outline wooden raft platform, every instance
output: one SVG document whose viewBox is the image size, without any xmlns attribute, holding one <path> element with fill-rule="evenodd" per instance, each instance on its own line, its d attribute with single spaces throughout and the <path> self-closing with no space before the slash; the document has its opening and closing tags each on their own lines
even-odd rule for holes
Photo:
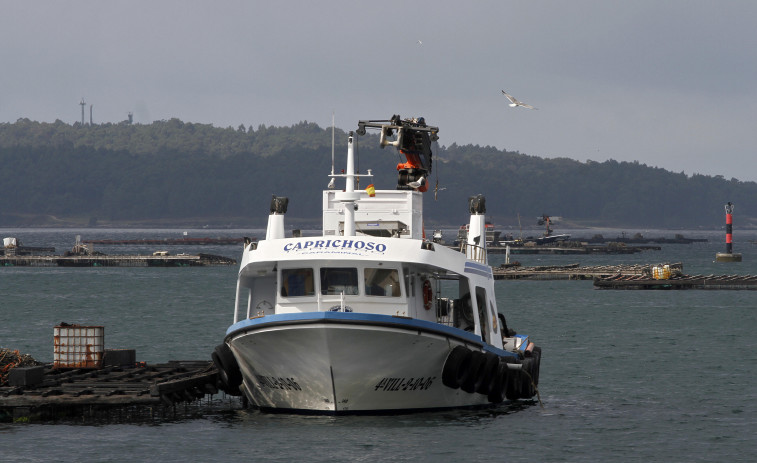
<svg viewBox="0 0 757 463">
<path fill-rule="evenodd" d="M 650 250 L 661 250 L 661 246 L 654 246 L 650 245 L 642 246 L 628 246 L 623 243 L 612 243 L 605 245 L 592 245 L 573 242 L 567 242 L 571 244 L 551 245 L 521 246 L 510 246 L 509 251 L 511 255 L 520 254 L 542 254 L 565 255 L 606 254 L 632 254 Z M 507 246 L 487 246 L 487 252 L 491 254 L 503 254 L 507 252 Z"/>
<path fill-rule="evenodd" d="M 673 276 L 668 279 L 654 279 L 647 275 L 641 276 L 617 275 L 611 277 L 595 278 L 594 283 L 594 288 L 601 289 L 670 290 L 695 289 L 724 290 L 757 290 L 757 276 L 747 275 L 683 275 Z"/>
<path fill-rule="evenodd" d="M 540 280 L 592 280 L 596 278 L 608 277 L 617 275 L 626 276 L 640 276 L 651 271 L 651 265 L 617 265 L 593 266 L 581 267 L 578 263 L 566 265 L 554 266 L 522 267 L 518 266 L 507 267 L 503 266 L 497 267 L 493 267 L 494 280 L 513 280 L 517 279 Z"/>
<path fill-rule="evenodd" d="M 100 266 L 117 267 L 172 267 L 195 266 L 236 265 L 236 260 L 221 256 L 201 253 L 197 255 L 153 256 L 145 255 L 94 255 L 72 256 L 0 256 L 0 267 L 5 266 L 58 267 L 96 267 Z"/>
<path fill-rule="evenodd" d="M 179 403 L 196 401 L 208 394 L 212 395 L 218 393 L 218 372 L 211 361 L 171 361 L 167 363 L 141 366 L 110 366 L 95 370 L 76 369 L 72 370 L 53 369 L 51 365 L 30 368 L 44 369 L 39 384 L 0 387 L 0 420 L 48 420 L 69 416 L 90 416 L 98 412 L 115 410 L 126 407 L 145 407 L 152 411 Z"/>
</svg>

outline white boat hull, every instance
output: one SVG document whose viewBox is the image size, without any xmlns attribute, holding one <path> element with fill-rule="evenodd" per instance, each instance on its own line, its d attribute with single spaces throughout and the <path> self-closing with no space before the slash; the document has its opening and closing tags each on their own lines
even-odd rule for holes
<svg viewBox="0 0 757 463">
<path fill-rule="evenodd" d="M 457 345 L 464 344 L 473 349 L 478 347 L 465 339 L 422 329 L 415 324 L 395 325 L 327 318 L 278 323 L 262 323 L 233 331 L 227 337 L 227 341 L 240 367 L 244 381 L 242 389 L 253 404 L 259 408 L 324 413 L 348 413 L 449 408 L 489 405 L 488 396 L 447 387 L 442 382 L 442 371 L 449 352 Z"/>
</svg>

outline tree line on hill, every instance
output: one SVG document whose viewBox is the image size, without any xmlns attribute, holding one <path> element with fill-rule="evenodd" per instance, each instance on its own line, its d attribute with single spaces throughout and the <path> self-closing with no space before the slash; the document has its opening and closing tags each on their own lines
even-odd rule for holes
<svg viewBox="0 0 757 463">
<path fill-rule="evenodd" d="M 214 225 L 265 226 L 271 195 L 289 196 L 289 221 L 318 228 L 321 216 L 321 195 L 313 193 L 325 189 L 331 169 L 332 131 L 304 121 L 291 127 L 223 128 L 171 119 L 142 125 L 125 123 L 92 125 L 37 122 L 24 119 L 0 125 L 0 226 L 42 226 L 44 216 L 85 220 L 84 225 L 142 223 L 152 221 L 207 221 Z M 521 216 L 526 226 L 543 214 L 561 216 L 570 223 L 599 227 L 716 228 L 724 223 L 724 203 L 736 203 L 737 223 L 746 224 L 757 218 L 757 183 L 714 176 L 676 173 L 634 162 L 581 162 L 565 158 L 547 159 L 475 145 L 434 146 L 434 162 L 424 203 L 427 224 L 453 225 L 467 222 L 467 198 L 479 193 L 487 197 L 487 215 L 496 223 L 514 225 Z M 377 133 L 359 137 L 357 168 L 363 173 L 372 168 L 374 178 L 361 178 L 360 188 L 374 183 L 378 189 L 390 189 L 396 186 L 396 163 L 405 161 L 391 148 L 380 150 Z M 336 128 L 335 171 L 343 169 L 346 157 L 346 132 Z"/>
</svg>

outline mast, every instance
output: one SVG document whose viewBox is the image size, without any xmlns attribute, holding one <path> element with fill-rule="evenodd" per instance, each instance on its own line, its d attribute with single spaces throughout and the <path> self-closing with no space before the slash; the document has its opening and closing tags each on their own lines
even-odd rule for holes
<svg viewBox="0 0 757 463">
<path fill-rule="evenodd" d="M 328 189 L 333 189 L 335 185 L 334 170 L 335 158 L 334 154 L 335 146 L 335 131 L 334 112 L 332 112 L 332 136 L 331 159 L 331 179 L 328 185 Z"/>
<path fill-rule="evenodd" d="M 359 198 L 359 192 L 355 192 L 354 188 L 355 182 L 354 155 L 354 134 L 351 130 L 348 137 L 347 167 L 344 174 L 340 175 L 336 175 L 332 174 L 332 177 L 345 177 L 345 190 L 340 192 L 336 192 L 335 199 L 343 204 L 344 209 L 344 236 L 356 236 L 355 213 L 356 203 Z"/>
</svg>

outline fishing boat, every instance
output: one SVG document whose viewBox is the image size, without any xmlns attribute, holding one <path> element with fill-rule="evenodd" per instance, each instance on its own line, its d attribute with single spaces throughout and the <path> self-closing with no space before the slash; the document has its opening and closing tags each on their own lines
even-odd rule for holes
<svg viewBox="0 0 757 463">
<path fill-rule="evenodd" d="M 481 195 L 468 198 L 470 217 L 468 240 L 460 253 L 426 239 L 423 222 L 423 192 L 427 190 L 426 176 L 431 172 L 432 142 L 438 139 L 438 128 L 427 125 L 423 118 L 403 119 L 396 115 L 388 120 L 360 120 L 356 134 L 350 131 L 347 141 L 347 164 L 344 173 L 329 175 L 344 182 L 343 190 L 325 189 L 322 194 L 322 236 L 285 237 L 285 217 L 289 198 L 273 196 L 265 239 L 245 241 L 237 283 L 233 322 L 212 354 L 225 392 L 244 396 L 251 405 L 262 410 L 320 414 L 403 413 L 412 411 L 491 406 L 505 401 L 534 398 L 538 384 L 541 351 L 527 335 L 510 330 L 495 298 L 493 271 L 487 261 L 485 233 L 485 198 Z M 356 188 L 354 161 L 356 138 L 368 130 L 380 130 L 380 147 L 393 147 L 408 160 L 399 164 L 397 189 Z"/>
<path fill-rule="evenodd" d="M 543 235 L 534 239 L 534 242 L 538 245 L 551 244 L 560 241 L 565 241 L 570 238 L 570 234 L 553 234 L 553 230 L 550 225 L 555 222 L 554 218 L 544 214 L 537 221 L 538 225 L 545 225 L 545 231 Z"/>
</svg>

